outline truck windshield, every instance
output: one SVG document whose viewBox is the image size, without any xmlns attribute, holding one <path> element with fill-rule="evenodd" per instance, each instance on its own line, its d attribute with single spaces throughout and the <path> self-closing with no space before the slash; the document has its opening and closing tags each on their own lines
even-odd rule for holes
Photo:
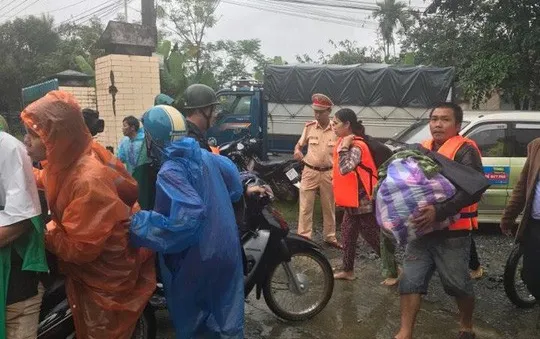
<svg viewBox="0 0 540 339">
<path fill-rule="evenodd" d="M 400 142 L 409 144 L 420 143 L 426 140 L 431 138 L 429 126 L 429 120 L 425 119 L 412 125 L 396 136 L 394 139 Z M 462 129 L 466 127 L 470 122 L 468 121 L 463 121 L 462 125 Z"/>
<path fill-rule="evenodd" d="M 223 95 L 219 96 L 219 103 L 218 112 L 224 115 L 250 115 L 251 98 L 251 94 L 242 94 L 231 94 Z"/>
</svg>

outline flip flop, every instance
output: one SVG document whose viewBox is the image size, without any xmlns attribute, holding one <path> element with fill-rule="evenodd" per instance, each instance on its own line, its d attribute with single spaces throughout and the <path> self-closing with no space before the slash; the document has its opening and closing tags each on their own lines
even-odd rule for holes
<svg viewBox="0 0 540 339">
<path fill-rule="evenodd" d="M 342 244 L 340 243 L 336 240 L 334 241 L 325 241 L 325 243 L 329 246 L 337 249 L 342 250 L 343 248 Z"/>
<path fill-rule="evenodd" d="M 471 279 L 476 280 L 481 279 L 483 277 L 484 273 L 483 267 L 480 266 L 477 270 L 474 270 L 470 272 Z"/>
<path fill-rule="evenodd" d="M 354 275 L 352 278 L 347 276 L 341 275 L 341 274 L 345 273 L 342 271 L 334 274 L 334 279 L 337 280 L 344 280 L 351 281 L 356 280 L 356 277 Z"/>
<path fill-rule="evenodd" d="M 381 282 L 381 285 L 389 287 L 393 287 L 397 285 L 398 285 L 399 281 L 399 277 L 397 278 L 388 278 Z M 391 282 L 389 281 L 390 279 L 391 281 Z"/>
</svg>

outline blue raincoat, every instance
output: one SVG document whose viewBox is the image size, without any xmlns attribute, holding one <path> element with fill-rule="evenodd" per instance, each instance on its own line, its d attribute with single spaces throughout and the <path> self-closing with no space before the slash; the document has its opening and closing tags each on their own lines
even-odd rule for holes
<svg viewBox="0 0 540 339">
<path fill-rule="evenodd" d="M 202 150 L 194 139 L 184 138 L 175 142 L 164 151 L 164 162 L 156 181 L 156 198 L 154 211 L 141 211 L 132 218 L 131 229 L 131 241 L 135 246 L 151 248 L 160 254 L 160 265 L 169 311 L 175 327 L 177 338 L 243 338 L 244 307 L 243 270 L 238 231 L 231 201 L 237 201 L 244 192 L 237 169 L 229 159 Z"/>
<path fill-rule="evenodd" d="M 136 137 L 132 140 L 126 136 L 121 140 L 118 150 L 117 155 L 118 159 L 125 164 L 127 169 L 129 173 L 133 175 L 135 171 L 138 167 L 143 165 L 149 163 L 145 142 L 145 137 L 144 130 L 141 126 L 138 131 Z"/>
</svg>

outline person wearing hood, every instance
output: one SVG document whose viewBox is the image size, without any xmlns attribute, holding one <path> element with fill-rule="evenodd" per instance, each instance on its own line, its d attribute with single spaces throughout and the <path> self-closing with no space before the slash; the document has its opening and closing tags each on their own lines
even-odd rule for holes
<svg viewBox="0 0 540 339">
<path fill-rule="evenodd" d="M 140 125 L 139 120 L 133 116 L 129 116 L 123 119 L 123 126 L 122 130 L 125 137 L 122 139 L 117 152 L 118 158 L 126 166 L 128 173 L 134 177 L 138 184 L 139 188 L 139 203 L 142 209 L 148 210 L 153 207 L 153 195 L 149 193 L 151 185 L 150 165 L 150 161 L 147 154 L 147 148 L 145 142 L 144 130 Z"/>
<path fill-rule="evenodd" d="M 150 108 L 142 117 L 150 157 L 159 170 L 156 183 L 156 203 L 153 211 L 141 211 L 133 216 L 130 229 L 131 245 L 149 248 L 159 253 L 160 270 L 170 315 L 176 331 L 176 338 L 184 339 L 199 338 L 243 338 L 244 304 L 243 272 L 240 242 L 232 204 L 240 199 L 243 193 L 243 187 L 236 166 L 227 158 L 213 154 L 200 148 L 198 141 L 187 136 L 186 123 L 181 113 L 173 107 L 161 105 Z"/>
<path fill-rule="evenodd" d="M 126 339 L 130 338 L 141 315 L 156 286 L 154 261 L 151 256 L 142 255 L 141 250 L 130 247 L 128 243 L 128 222 L 132 206 L 128 206 L 119 196 L 115 183 L 119 173 L 114 169 L 103 165 L 92 153 L 92 138 L 84 122 L 80 106 L 72 95 L 63 91 L 53 91 L 26 107 L 21 116 L 26 129 L 25 143 L 28 154 L 34 161 L 45 161 L 39 184 L 45 189 L 52 219 L 46 226 L 45 241 L 47 249 L 58 258 L 58 269 L 65 275 L 66 291 L 74 321 L 77 337 L 89 339 L 99 338 Z"/>
</svg>

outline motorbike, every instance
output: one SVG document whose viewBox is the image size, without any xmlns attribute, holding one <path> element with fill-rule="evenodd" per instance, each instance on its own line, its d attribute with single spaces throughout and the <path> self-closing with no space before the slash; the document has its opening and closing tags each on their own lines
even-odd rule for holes
<svg viewBox="0 0 540 339">
<path fill-rule="evenodd" d="M 40 279 L 45 288 L 40 313 L 37 338 L 42 339 L 71 339 L 75 338 L 75 329 L 70 306 L 66 294 L 64 280 L 62 276 L 58 273 L 56 257 L 47 251 L 47 261 L 49 265 L 50 272 L 47 274 L 42 274 Z M 156 310 L 162 310 L 167 308 L 162 284 L 158 283 L 154 293 L 138 321 L 132 339 L 155 339 L 157 331 L 155 313 Z M 39 195 L 43 211 L 48 211 L 47 203 L 45 197 L 44 192 L 40 191 Z M 45 221 L 50 221 L 50 213 L 44 212 L 42 216 Z"/>
<path fill-rule="evenodd" d="M 278 200 L 293 202 L 298 202 L 302 168 L 303 164 L 294 160 L 262 161 L 259 156 L 262 145 L 262 141 L 251 137 L 249 134 L 240 139 L 223 144 L 219 148 L 220 154 L 230 158 L 236 165 L 239 171 L 248 171 L 257 173 L 260 178 L 269 184 Z"/>
<path fill-rule="evenodd" d="M 244 226 L 241 233 L 241 240 L 247 262 L 245 270 L 244 285 L 246 298 L 255 289 L 257 299 L 261 299 L 261 293 L 269 309 L 280 318 L 291 321 L 302 321 L 312 318 L 324 309 L 332 296 L 334 284 L 332 267 L 319 245 L 298 235 L 290 233 L 288 224 L 277 210 L 273 209 L 270 203 L 272 198 L 267 195 L 263 197 L 246 199 L 246 205 L 244 218 Z"/>
<path fill-rule="evenodd" d="M 523 249 L 521 244 L 516 244 L 507 259 L 504 271 L 503 279 L 504 289 L 507 296 L 512 303 L 518 307 L 526 309 L 535 307 L 537 300 L 532 296 L 523 280 L 522 273 L 523 275 Z"/>
<path fill-rule="evenodd" d="M 51 274 L 43 275 L 42 282 L 46 289 L 43 296 L 40 313 L 37 338 L 42 339 L 71 339 L 75 338 L 75 329 L 71 310 L 65 290 L 64 278 L 56 273 L 54 260 L 50 254 L 49 259 L 51 270 Z M 166 309 L 165 299 L 162 287 L 159 283 L 157 288 L 138 321 L 132 337 L 134 339 L 155 339 L 157 331 L 156 324 L 155 311 L 161 309 Z"/>
</svg>

